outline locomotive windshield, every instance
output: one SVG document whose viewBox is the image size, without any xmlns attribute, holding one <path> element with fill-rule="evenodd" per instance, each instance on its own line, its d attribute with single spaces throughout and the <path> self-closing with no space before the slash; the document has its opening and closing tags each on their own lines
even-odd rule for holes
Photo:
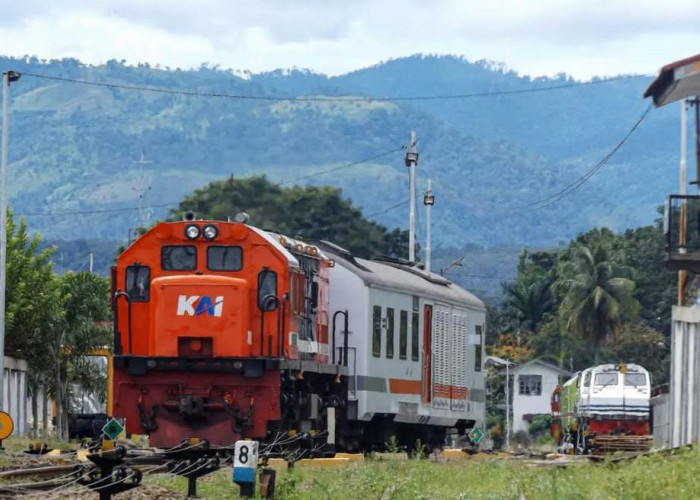
<svg viewBox="0 0 700 500">
<path fill-rule="evenodd" d="M 604 386 L 602 387 L 613 385 L 618 385 L 618 373 L 599 373 L 595 375 L 594 384 L 596 386 Z"/>
<path fill-rule="evenodd" d="M 163 270 L 194 270 L 197 266 L 197 258 L 196 247 L 187 245 L 189 246 L 163 246 L 161 252 L 161 266 Z"/>
<path fill-rule="evenodd" d="M 626 373 L 624 382 L 626 386 L 633 386 L 637 387 L 646 385 L 646 375 L 642 373 Z"/>
<path fill-rule="evenodd" d="M 211 246 L 207 248 L 207 269 L 215 271 L 239 271 L 242 267 L 242 249 L 238 246 Z"/>
</svg>

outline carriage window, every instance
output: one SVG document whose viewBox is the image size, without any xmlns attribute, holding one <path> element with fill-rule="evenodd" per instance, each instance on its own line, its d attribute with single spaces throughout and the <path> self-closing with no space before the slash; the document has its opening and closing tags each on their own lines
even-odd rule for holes
<svg viewBox="0 0 700 500">
<path fill-rule="evenodd" d="M 618 373 L 599 373 L 595 375 L 594 384 L 596 386 L 609 386 L 618 384 Z"/>
<path fill-rule="evenodd" d="M 542 375 L 521 375 L 518 377 L 519 383 L 519 395 L 537 396 L 541 395 L 542 387 Z"/>
<path fill-rule="evenodd" d="M 482 367 L 482 325 L 476 325 L 476 339 L 477 343 L 475 345 L 475 366 L 474 368 L 476 372 L 481 371 Z"/>
<path fill-rule="evenodd" d="M 242 267 L 242 249 L 238 246 L 209 246 L 207 249 L 207 269 L 215 271 L 239 271 Z"/>
<path fill-rule="evenodd" d="M 197 256 L 196 247 L 192 246 L 163 246 L 161 252 L 161 266 L 163 270 L 195 270 L 197 266 Z"/>
<path fill-rule="evenodd" d="M 406 359 L 407 355 L 408 315 L 407 311 L 403 310 L 400 313 L 400 328 L 399 351 L 399 359 Z"/>
<path fill-rule="evenodd" d="M 412 359 L 414 361 L 419 361 L 419 312 L 413 312 L 412 317 L 412 347 L 411 345 Z"/>
<path fill-rule="evenodd" d="M 590 387 L 592 372 L 587 372 L 584 378 L 583 385 L 585 387 Z"/>
<path fill-rule="evenodd" d="M 138 266 L 129 266 L 126 268 L 125 283 L 125 288 L 130 300 L 133 302 L 144 302 L 149 300 L 150 282 L 150 268 L 145 266 Z"/>
<path fill-rule="evenodd" d="M 394 356 L 394 308 L 387 308 L 387 325 L 386 348 L 386 357 L 390 359 Z"/>
<path fill-rule="evenodd" d="M 374 357 L 379 357 L 381 352 L 381 306 L 373 306 L 373 324 L 372 347 L 372 353 Z"/>
<path fill-rule="evenodd" d="M 646 385 L 646 375 L 642 373 L 626 373 L 624 377 L 624 382 L 625 386 L 633 386 L 637 387 Z"/>
</svg>

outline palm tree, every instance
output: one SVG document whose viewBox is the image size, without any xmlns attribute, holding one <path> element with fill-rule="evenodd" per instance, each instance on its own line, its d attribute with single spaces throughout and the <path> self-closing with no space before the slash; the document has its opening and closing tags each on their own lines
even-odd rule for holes
<svg viewBox="0 0 700 500">
<path fill-rule="evenodd" d="M 530 332 L 537 332 L 545 314 L 551 310 L 553 302 L 549 283 L 544 279 L 539 279 L 529 284 L 518 281 L 504 284 L 503 287 L 505 298 L 505 305 L 509 314 L 516 317 L 520 326 Z"/>
<path fill-rule="evenodd" d="M 635 284 L 631 278 L 631 268 L 620 265 L 610 254 L 608 247 L 601 243 L 591 249 L 585 246 L 579 248 L 574 262 L 568 271 L 572 278 L 558 281 L 555 286 L 565 292 L 560 308 L 560 315 L 567 330 L 579 335 L 591 343 L 595 351 L 595 361 L 597 365 L 600 348 L 609 335 L 617 331 L 622 322 L 632 319 L 637 315 L 640 305 L 634 297 Z"/>
</svg>

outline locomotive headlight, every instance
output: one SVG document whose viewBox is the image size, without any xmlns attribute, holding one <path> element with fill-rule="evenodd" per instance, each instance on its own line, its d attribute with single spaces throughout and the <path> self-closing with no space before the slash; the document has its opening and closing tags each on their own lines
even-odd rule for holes
<svg viewBox="0 0 700 500">
<path fill-rule="evenodd" d="M 195 225 L 188 225 L 185 230 L 185 235 L 187 239 L 193 240 L 198 238 L 200 234 L 199 226 Z"/>
<path fill-rule="evenodd" d="M 218 230 L 216 226 L 212 225 L 207 225 L 203 228 L 202 233 L 207 240 L 214 240 L 218 235 Z"/>
</svg>

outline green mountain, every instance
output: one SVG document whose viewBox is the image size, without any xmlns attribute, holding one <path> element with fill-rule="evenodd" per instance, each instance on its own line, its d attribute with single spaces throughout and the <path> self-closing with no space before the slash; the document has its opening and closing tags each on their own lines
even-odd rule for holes
<svg viewBox="0 0 700 500">
<path fill-rule="evenodd" d="M 577 233 L 602 224 L 618 230 L 651 222 L 666 194 L 676 189 L 677 109 L 653 110 L 635 133 L 606 166 L 579 189 L 550 206 L 537 210 L 527 206 L 558 191 L 587 171 L 621 139 L 647 106 L 640 97 L 650 78 L 632 77 L 580 86 L 567 77 L 530 79 L 488 62 L 471 62 L 457 57 L 415 56 L 387 62 L 335 78 L 306 71 L 280 71 L 251 75 L 204 67 L 189 71 L 125 65 L 115 61 L 99 66 L 86 66 L 75 60 L 47 61 L 0 58 L 0 67 L 25 74 L 11 89 L 10 144 L 10 200 L 16 214 L 26 214 L 31 227 L 52 239 L 124 239 L 136 224 L 137 207 L 142 204 L 151 220 L 165 216 L 186 194 L 214 179 L 266 174 L 273 182 L 341 186 L 343 195 L 387 227 L 407 227 L 408 176 L 400 150 L 368 162 L 322 174 L 314 174 L 395 149 L 407 143 L 412 128 L 419 137 L 418 199 L 431 176 L 438 201 L 433 211 L 435 248 L 548 246 L 564 243 Z M 346 100 L 286 101 L 192 96 L 85 85 L 33 75 L 215 94 L 262 96 L 347 96 Z M 403 100 L 399 97 L 485 93 L 492 95 L 457 99 Z M 540 92 L 497 95 L 493 93 L 552 87 L 564 87 Z M 359 96 L 398 97 L 391 101 L 357 101 Z M 424 239 L 423 211 L 418 211 L 419 240 Z M 147 163 L 137 164 L 143 149 Z"/>
</svg>

